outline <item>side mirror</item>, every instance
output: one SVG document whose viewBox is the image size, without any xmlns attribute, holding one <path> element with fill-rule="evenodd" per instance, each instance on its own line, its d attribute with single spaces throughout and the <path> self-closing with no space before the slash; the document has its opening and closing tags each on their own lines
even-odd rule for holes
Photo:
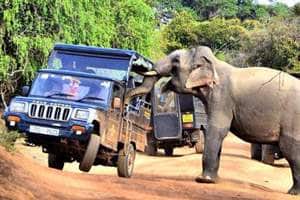
<svg viewBox="0 0 300 200">
<path fill-rule="evenodd" d="M 30 86 L 23 86 L 22 88 L 21 95 L 24 96 L 28 96 L 30 90 Z"/>
<path fill-rule="evenodd" d="M 120 109 L 121 107 L 121 99 L 118 97 L 114 97 L 113 100 L 112 104 L 112 108 L 116 109 Z"/>
</svg>

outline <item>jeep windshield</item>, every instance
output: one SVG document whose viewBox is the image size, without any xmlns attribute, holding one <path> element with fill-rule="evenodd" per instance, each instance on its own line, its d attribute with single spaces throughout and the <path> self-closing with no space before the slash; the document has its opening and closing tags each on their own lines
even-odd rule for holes
<svg viewBox="0 0 300 200">
<path fill-rule="evenodd" d="M 74 52 L 64 51 L 59 51 L 55 50 L 57 51 L 53 51 L 48 61 L 48 69 L 60 69 L 72 71 L 76 71 L 88 73 L 92 73 L 98 75 L 102 77 L 107 77 L 113 80 L 119 80 L 117 81 L 127 80 L 128 67 L 130 61 L 130 57 L 114 57 L 104 56 L 93 54 L 86 54 Z"/>
<path fill-rule="evenodd" d="M 98 78 L 86 78 L 82 77 L 59 74 L 45 73 L 40 73 L 35 80 L 33 84 L 32 88 L 30 92 L 30 96 L 35 96 L 40 97 L 62 99 L 66 99 L 80 102 L 93 103 L 98 104 L 107 105 L 109 101 L 110 94 L 112 82 L 111 81 L 96 79 Z"/>
</svg>

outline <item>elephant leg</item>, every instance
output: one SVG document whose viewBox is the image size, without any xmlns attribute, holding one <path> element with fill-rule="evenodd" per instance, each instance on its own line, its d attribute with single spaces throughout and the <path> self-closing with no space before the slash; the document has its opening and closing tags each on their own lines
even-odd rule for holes
<svg viewBox="0 0 300 200">
<path fill-rule="evenodd" d="M 289 136 L 281 136 L 280 139 L 279 143 L 281 152 L 288 162 L 290 166 L 293 179 L 293 184 L 291 188 L 289 189 L 288 193 L 294 195 L 300 195 L 300 153 L 299 155 L 300 149 L 300 142 Z"/>
<path fill-rule="evenodd" d="M 196 178 L 196 182 L 205 183 L 214 183 L 217 181 L 220 158 L 222 146 L 222 142 L 223 142 L 225 136 L 227 135 L 229 128 L 222 129 L 215 127 L 211 127 L 213 128 L 209 128 L 209 129 L 205 135 L 205 141 L 203 157 L 202 162 L 203 170 L 202 175 L 201 175 Z"/>
<path fill-rule="evenodd" d="M 290 165 L 293 179 L 293 186 L 289 189 L 288 193 L 294 195 L 300 195 L 300 158 L 298 158 L 298 159 L 294 161 L 288 160 L 289 164 Z"/>
</svg>

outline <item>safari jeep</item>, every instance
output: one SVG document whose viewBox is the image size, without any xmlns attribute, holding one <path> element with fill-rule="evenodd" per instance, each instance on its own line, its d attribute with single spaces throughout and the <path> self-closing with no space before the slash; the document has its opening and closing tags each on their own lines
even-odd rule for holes
<svg viewBox="0 0 300 200">
<path fill-rule="evenodd" d="M 204 106 L 199 99 L 187 94 L 177 94 L 171 91 L 166 91 L 162 92 L 163 81 L 156 83 L 152 92 L 152 131 L 150 135 L 148 135 L 148 147 L 147 145 L 148 154 L 155 155 L 158 148 L 164 149 L 165 155 L 168 156 L 172 156 L 174 148 L 185 146 L 195 147 L 196 153 L 202 153 L 204 140 L 203 130 L 205 129 L 206 125 L 207 116 L 204 109 Z"/>
<path fill-rule="evenodd" d="M 22 96 L 17 96 L 13 98 L 4 114 L 5 121 L 9 129 L 15 129 L 25 134 L 28 142 L 42 146 L 43 152 L 48 153 L 48 166 L 52 168 L 63 169 L 65 162 L 79 161 L 79 170 L 88 172 L 93 165 L 101 165 L 116 166 L 119 177 L 128 177 L 132 175 L 136 151 L 144 151 L 146 143 L 146 129 L 150 123 L 150 116 L 143 113 L 150 110 L 144 100 L 136 99 L 136 103 L 139 107 L 135 106 L 135 111 L 129 107 L 124 107 L 123 102 L 126 89 L 135 87 L 134 83 L 142 80 L 142 77 L 132 75 L 135 69 L 152 68 L 152 63 L 134 51 L 115 49 L 109 49 L 75 45 L 56 44 L 49 59 L 47 69 L 39 70 L 31 87 L 23 86 Z"/>
</svg>

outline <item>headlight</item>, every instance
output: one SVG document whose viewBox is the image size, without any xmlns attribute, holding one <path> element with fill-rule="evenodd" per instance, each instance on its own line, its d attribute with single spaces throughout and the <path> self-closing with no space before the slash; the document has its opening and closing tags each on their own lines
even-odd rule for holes
<svg viewBox="0 0 300 200">
<path fill-rule="evenodd" d="M 83 120 L 87 120 L 89 117 L 89 111 L 87 110 L 82 110 L 78 109 L 74 111 L 76 112 L 75 113 L 73 118 L 76 119 Z"/>
<path fill-rule="evenodd" d="M 18 102 L 14 101 L 10 104 L 9 109 L 10 107 L 10 111 L 15 112 L 27 112 L 27 104 L 28 106 L 27 102 Z"/>
</svg>

